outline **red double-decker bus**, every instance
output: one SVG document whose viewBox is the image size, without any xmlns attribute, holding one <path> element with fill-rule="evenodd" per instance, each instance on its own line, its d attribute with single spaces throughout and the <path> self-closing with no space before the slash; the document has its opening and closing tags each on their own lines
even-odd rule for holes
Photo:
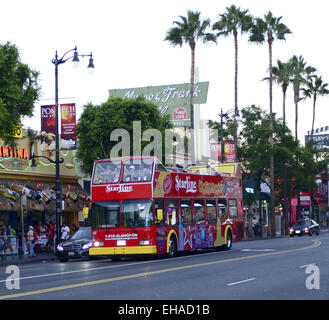
<svg viewBox="0 0 329 320">
<path fill-rule="evenodd" d="M 167 169 L 154 157 L 122 157 L 95 161 L 93 170 L 91 194 L 92 204 L 88 219 L 92 226 L 93 244 L 89 251 L 90 255 L 110 256 L 114 260 L 124 256 L 145 254 L 150 255 L 166 254 L 172 257 L 180 251 L 194 250 L 204 248 L 222 248 L 230 249 L 233 242 L 243 239 L 244 235 L 244 224 L 240 164 L 236 164 L 237 168 L 235 176 L 228 176 L 182 173 L 174 172 Z"/>
</svg>

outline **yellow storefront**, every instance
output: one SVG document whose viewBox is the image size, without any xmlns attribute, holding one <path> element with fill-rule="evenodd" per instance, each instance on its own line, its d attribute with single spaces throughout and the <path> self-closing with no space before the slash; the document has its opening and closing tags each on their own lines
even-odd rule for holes
<svg viewBox="0 0 329 320">
<path fill-rule="evenodd" d="M 16 139 L 17 147 L 6 146 L 0 139 L 0 233 L 3 226 L 7 226 L 9 224 L 20 233 L 24 221 L 24 229 L 31 225 L 37 225 L 39 222 L 44 223 L 56 222 L 56 192 L 55 165 L 44 158 L 37 158 L 32 162 L 32 155 L 41 155 L 50 159 L 55 160 L 55 151 L 38 151 L 42 150 L 41 145 L 40 133 L 30 130 L 23 130 L 22 136 Z M 89 200 L 89 196 L 78 183 L 77 164 L 74 150 L 65 150 L 60 152 L 60 156 L 64 161 L 60 166 L 60 178 L 62 183 L 63 205 L 63 212 L 61 218 L 61 223 L 65 222 L 73 229 L 74 224 L 78 226 L 81 219 L 83 207 L 87 205 Z M 21 218 L 23 214 L 24 220 L 23 222 Z"/>
</svg>

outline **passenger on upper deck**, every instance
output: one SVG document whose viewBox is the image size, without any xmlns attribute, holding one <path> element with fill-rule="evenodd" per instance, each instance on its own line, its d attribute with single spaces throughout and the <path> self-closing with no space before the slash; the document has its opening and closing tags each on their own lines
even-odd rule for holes
<svg viewBox="0 0 329 320">
<path fill-rule="evenodd" d="M 136 181 L 137 177 L 135 170 L 135 166 L 134 165 L 130 165 L 132 166 L 129 166 L 129 170 L 128 175 L 125 176 L 124 181 L 127 182 L 132 181 Z"/>
<path fill-rule="evenodd" d="M 144 166 L 144 165 L 142 162 L 139 166 L 138 175 L 137 180 L 140 181 L 149 181 L 151 178 L 151 170 L 149 166 Z"/>
</svg>

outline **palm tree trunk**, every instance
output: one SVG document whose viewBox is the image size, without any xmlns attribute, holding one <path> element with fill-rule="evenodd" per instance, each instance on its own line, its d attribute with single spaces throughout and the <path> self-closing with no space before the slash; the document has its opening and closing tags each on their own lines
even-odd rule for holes
<svg viewBox="0 0 329 320">
<path fill-rule="evenodd" d="M 299 87 L 298 85 L 294 85 L 294 95 L 295 111 L 295 136 L 296 142 L 298 139 L 298 108 L 299 92 Z"/>
<path fill-rule="evenodd" d="M 286 105 L 286 97 L 287 85 L 285 84 L 282 85 L 283 97 L 283 125 L 285 129 L 286 120 L 285 122 L 286 116 L 286 111 L 285 113 Z"/>
<path fill-rule="evenodd" d="M 288 233 L 288 205 L 287 184 L 287 168 L 284 162 L 283 167 L 283 217 L 281 225 L 281 235 L 287 235 Z M 287 87 L 286 83 L 282 85 L 283 95 L 283 124 L 284 132 L 286 128 L 285 117 L 286 95 Z"/>
<path fill-rule="evenodd" d="M 316 101 L 317 97 L 315 92 L 313 98 L 313 112 L 312 127 L 311 136 L 311 140 L 313 140 L 314 125 L 315 119 L 315 109 Z"/>
<path fill-rule="evenodd" d="M 193 102 L 194 84 L 194 80 L 195 60 L 195 44 L 192 40 L 190 43 L 191 51 L 191 70 L 190 89 L 190 104 L 191 132 L 191 159 L 193 165 L 195 162 L 195 143 L 194 124 L 194 106 Z"/>
<path fill-rule="evenodd" d="M 270 159 L 270 184 L 271 194 L 270 213 L 270 218 L 271 228 L 270 226 L 271 237 L 275 237 L 276 235 L 275 218 L 275 208 L 274 203 L 275 199 L 274 194 L 274 159 L 273 150 L 271 150 Z M 272 148 L 274 143 L 273 140 L 273 120 L 272 105 L 273 101 L 272 88 L 273 79 L 272 78 L 272 43 L 271 39 L 268 40 L 269 50 L 269 61 L 270 83 L 269 89 L 270 101 L 270 143 Z"/>
<path fill-rule="evenodd" d="M 236 146 L 237 144 L 237 121 L 236 119 L 238 111 L 238 46 L 237 35 L 237 31 L 234 31 L 234 35 L 235 55 L 235 78 L 234 82 L 235 86 L 234 108 L 235 112 L 234 113 L 234 142 Z"/>
</svg>

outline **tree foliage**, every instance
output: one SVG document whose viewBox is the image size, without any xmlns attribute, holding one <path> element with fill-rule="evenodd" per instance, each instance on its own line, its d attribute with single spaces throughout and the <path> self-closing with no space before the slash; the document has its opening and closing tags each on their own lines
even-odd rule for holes
<svg viewBox="0 0 329 320">
<path fill-rule="evenodd" d="M 22 117 L 26 116 L 30 117 L 33 115 L 34 103 L 38 98 L 40 90 L 37 80 L 38 80 L 39 73 L 31 69 L 20 61 L 19 53 L 17 47 L 8 42 L 4 45 L 0 45 L 0 137 L 8 144 L 15 145 L 15 140 L 13 137 L 13 132 L 17 126 L 21 125 Z"/>
<path fill-rule="evenodd" d="M 79 142 L 77 155 L 82 164 L 82 169 L 87 173 L 91 173 L 94 161 L 99 158 L 110 158 L 111 150 L 119 141 L 111 141 L 111 133 L 116 129 L 124 129 L 128 131 L 130 138 L 130 154 L 133 154 L 133 138 L 133 121 L 141 121 L 141 134 L 148 129 L 156 129 L 160 131 L 162 135 L 162 142 L 164 147 L 164 130 L 173 127 L 168 116 L 161 116 L 157 106 L 153 103 L 147 102 L 144 98 L 140 97 L 136 99 L 125 99 L 113 97 L 104 103 L 96 106 L 90 103 L 83 107 L 83 112 L 77 124 L 77 137 Z M 142 141 L 141 150 L 149 143 L 150 142 Z"/>
</svg>

